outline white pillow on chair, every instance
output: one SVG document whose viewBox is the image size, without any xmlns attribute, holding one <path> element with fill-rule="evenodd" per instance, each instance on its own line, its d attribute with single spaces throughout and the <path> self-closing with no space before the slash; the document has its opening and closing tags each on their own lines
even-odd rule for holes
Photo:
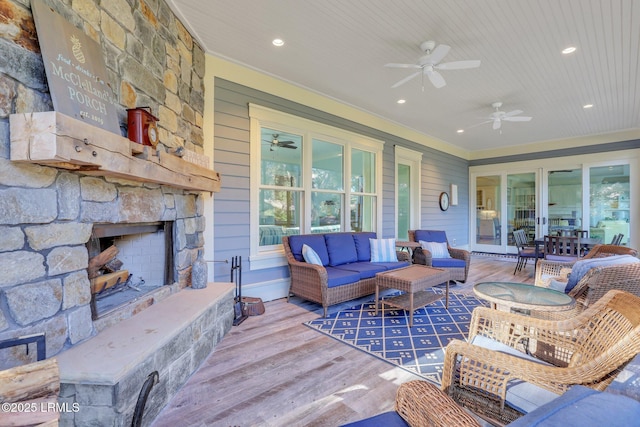
<svg viewBox="0 0 640 427">
<path fill-rule="evenodd" d="M 432 254 L 432 258 L 451 258 L 448 250 L 448 246 L 446 242 L 428 242 L 420 240 L 419 242 L 422 248 L 428 250 Z"/>
</svg>

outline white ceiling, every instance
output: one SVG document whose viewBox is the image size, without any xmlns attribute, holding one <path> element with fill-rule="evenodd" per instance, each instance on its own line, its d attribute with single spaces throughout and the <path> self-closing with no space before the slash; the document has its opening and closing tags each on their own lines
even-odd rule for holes
<svg viewBox="0 0 640 427">
<path fill-rule="evenodd" d="M 169 4 L 207 53 L 236 62 L 351 105 L 471 152 L 537 142 L 640 129 L 640 0 L 247 0 L 168 0 Z M 423 90 L 420 76 L 393 90 L 392 85 L 414 70 L 383 67 L 387 63 L 416 63 L 423 53 L 418 46 L 427 39 L 452 47 L 444 62 L 472 59 L 481 59 L 481 67 L 473 69 L 441 71 L 447 85 L 437 90 L 425 77 Z M 501 131 L 494 131 L 490 123 L 478 124 L 489 119 L 494 101 L 503 101 L 502 111 L 523 110 L 522 115 L 534 117 L 530 122 L 503 122 Z M 270 43 L 276 37 L 282 38 L 286 44 L 278 49 Z M 578 49 L 572 55 L 562 55 L 561 50 L 571 45 Z M 402 106 L 396 103 L 400 97 L 407 100 Z M 586 103 L 593 104 L 592 109 L 582 109 Z"/>
</svg>

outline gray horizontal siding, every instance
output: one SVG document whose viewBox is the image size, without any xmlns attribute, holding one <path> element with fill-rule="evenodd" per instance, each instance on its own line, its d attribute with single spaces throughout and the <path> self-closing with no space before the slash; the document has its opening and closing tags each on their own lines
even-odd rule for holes
<svg viewBox="0 0 640 427">
<path fill-rule="evenodd" d="M 384 141 L 382 182 L 383 192 L 383 211 L 381 237 L 395 237 L 395 171 L 394 144 L 423 153 L 422 172 L 422 209 L 421 220 L 424 227 L 445 229 L 450 239 L 456 238 L 459 246 L 467 244 L 468 236 L 468 162 L 462 159 L 337 116 L 260 91 L 221 79 L 215 79 L 214 169 L 222 174 L 222 188 L 214 197 L 215 260 L 225 260 L 237 255 L 244 257 L 243 282 L 248 284 L 278 279 L 288 275 L 288 268 L 277 268 L 252 272 L 248 267 L 248 260 L 250 243 L 249 226 L 250 184 L 249 179 L 250 143 L 248 103 L 253 103 Z M 438 208 L 438 197 L 441 191 L 448 191 L 451 183 L 458 184 L 460 205 L 449 209 L 445 214 Z M 229 265 L 217 263 L 213 265 L 216 280 L 229 280 Z"/>
</svg>

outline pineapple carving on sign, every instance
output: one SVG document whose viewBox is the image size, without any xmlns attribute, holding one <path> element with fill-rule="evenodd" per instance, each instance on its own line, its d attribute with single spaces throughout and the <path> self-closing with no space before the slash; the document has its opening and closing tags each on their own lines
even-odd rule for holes
<svg viewBox="0 0 640 427">
<path fill-rule="evenodd" d="M 32 0 L 31 4 L 51 96 L 55 110 L 117 134 L 121 133 L 117 114 L 115 93 L 107 82 L 107 72 L 100 46 L 81 31 L 66 21 L 40 0 Z"/>
</svg>

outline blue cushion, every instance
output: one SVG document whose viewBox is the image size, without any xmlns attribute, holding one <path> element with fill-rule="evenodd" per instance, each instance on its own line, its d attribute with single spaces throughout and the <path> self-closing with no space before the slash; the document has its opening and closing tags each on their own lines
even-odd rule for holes
<svg viewBox="0 0 640 427">
<path fill-rule="evenodd" d="M 334 266 L 350 263 L 358 261 L 358 256 L 355 243 L 351 233 L 329 233 L 324 235 L 327 250 L 329 257 L 329 265 Z"/>
<path fill-rule="evenodd" d="M 513 380 L 508 383 L 505 402 L 510 406 L 524 413 L 528 413 L 558 397 L 558 394 L 552 392 L 546 389 L 524 381 L 518 380 Z M 478 346 L 507 354 L 536 363 L 547 365 L 549 364 L 517 350 L 512 347 L 495 340 L 477 334 L 471 341 L 471 343 Z"/>
<path fill-rule="evenodd" d="M 304 258 L 302 254 L 302 248 L 303 244 L 306 244 L 312 248 L 318 255 L 325 266 L 329 264 L 329 258 L 325 242 L 324 235 L 295 235 L 289 236 L 289 244 L 292 254 L 297 261 L 304 261 Z"/>
<path fill-rule="evenodd" d="M 334 267 L 336 268 L 350 271 L 359 273 L 360 279 L 366 279 L 375 277 L 375 274 L 379 272 L 388 271 L 382 263 L 357 262 L 355 263 L 344 264 Z"/>
<path fill-rule="evenodd" d="M 432 267 L 441 268 L 465 268 L 466 264 L 464 260 L 453 258 L 432 258 Z"/>
<path fill-rule="evenodd" d="M 409 424 L 395 411 L 390 411 L 381 414 L 358 421 L 351 423 L 342 425 L 341 427 L 409 427 Z"/>
<path fill-rule="evenodd" d="M 410 265 L 410 262 L 404 261 L 398 261 L 396 262 L 389 262 L 375 263 L 375 265 L 381 266 L 385 267 L 386 270 L 391 270 L 400 268 L 405 267 Z"/>
<path fill-rule="evenodd" d="M 446 234 L 445 231 L 439 230 L 416 230 L 414 235 L 415 241 L 419 242 L 421 240 L 431 242 L 447 242 Z"/>
<path fill-rule="evenodd" d="M 370 261 L 370 257 L 371 255 L 369 239 L 371 238 L 376 239 L 376 232 L 357 232 L 352 235 L 355 243 L 358 256 L 358 261 Z"/>
<path fill-rule="evenodd" d="M 565 288 L 566 293 L 570 292 L 591 268 L 600 267 L 638 262 L 640 262 L 638 259 L 630 255 L 616 255 L 607 257 L 586 259 L 577 261 L 572 267 L 567 284 Z"/>
<path fill-rule="evenodd" d="M 579 385 L 575 385 L 559 397 L 509 424 L 510 427 L 529 427 L 533 426 L 550 427 L 578 426 L 585 427 L 605 426 L 610 427 L 624 427 L 637 425 L 640 418 L 640 402 L 625 396 L 616 395 L 605 392 L 601 392 Z"/>
<path fill-rule="evenodd" d="M 371 262 L 398 262 L 396 251 L 395 242 L 395 238 L 390 238 L 386 239 L 369 239 L 371 250 Z"/>
<path fill-rule="evenodd" d="M 305 244 L 304 243 L 302 250 L 303 257 L 306 262 L 309 263 L 322 266 L 322 262 L 321 260 L 315 251 L 309 246 Z"/>
<path fill-rule="evenodd" d="M 360 280 L 360 275 L 358 272 L 346 270 L 330 266 L 326 266 L 325 268 L 327 272 L 328 282 L 328 287 L 330 288 L 347 284 L 357 282 Z"/>
</svg>

